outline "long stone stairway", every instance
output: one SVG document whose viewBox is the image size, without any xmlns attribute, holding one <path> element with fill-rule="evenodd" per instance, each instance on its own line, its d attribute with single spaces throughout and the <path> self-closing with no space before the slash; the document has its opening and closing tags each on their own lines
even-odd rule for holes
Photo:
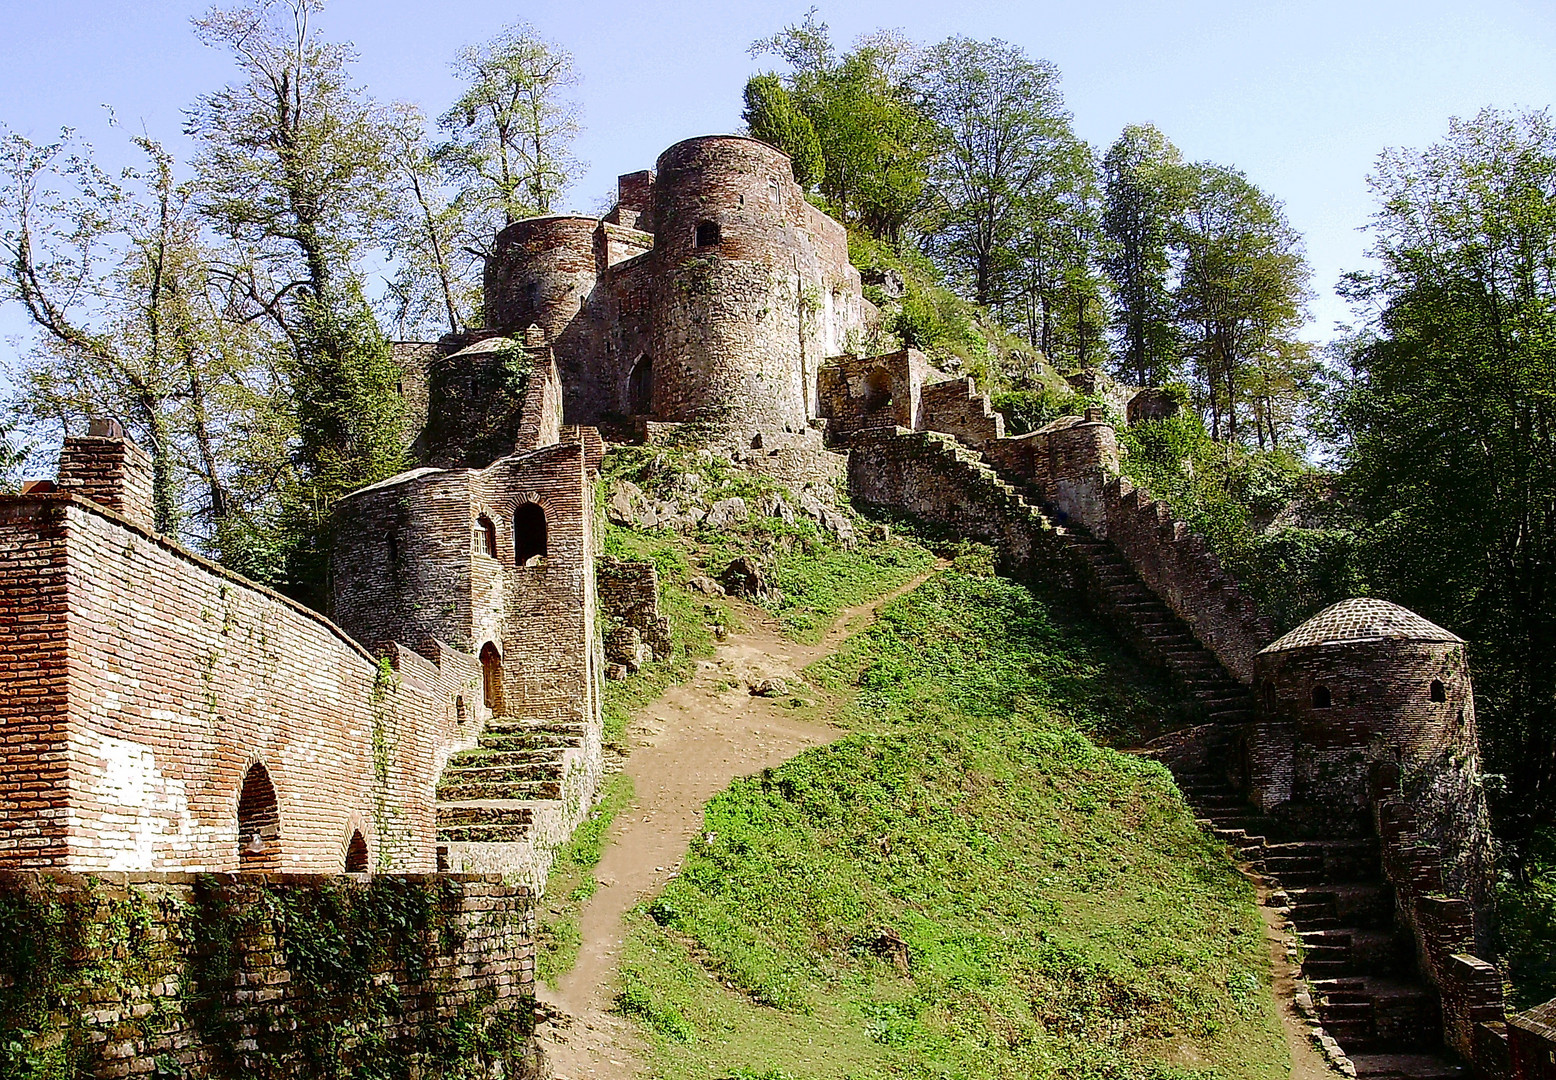
<svg viewBox="0 0 1556 1080">
<path fill-rule="evenodd" d="M 1202 826 L 1236 850 L 1247 871 L 1267 885 L 1270 902 L 1285 908 L 1302 948 L 1302 973 L 1309 986 L 1313 1016 L 1349 1059 L 1357 1076 L 1410 1080 L 1438 1080 L 1469 1075 L 1442 1047 L 1441 1017 L 1436 996 L 1418 974 L 1411 944 L 1395 927 L 1393 891 L 1383 876 L 1378 844 L 1369 820 L 1356 820 L 1351 836 L 1294 837 L 1249 803 L 1242 782 L 1240 739 L 1244 724 L 1255 719 L 1253 696 L 1138 575 L 1114 545 L 1077 527 L 1057 524 L 1035 491 L 1023 491 L 997 474 L 981 455 L 940 432 L 869 432 L 853 452 L 873 455 L 849 472 L 865 500 L 911 513 L 1006 548 L 1024 547 L 1029 567 L 1056 561 L 1084 588 L 1094 609 L 1149 660 L 1162 666 L 1185 690 L 1201 714 L 1202 724 L 1170 734 L 1141 752 L 1167 763 Z"/>
<path fill-rule="evenodd" d="M 537 810 L 562 798 L 566 750 L 584 745 L 585 727 L 581 721 L 559 717 L 519 720 L 496 716 L 487 723 L 476 748 L 453 755 L 445 767 L 437 784 L 437 838 L 439 842 L 519 843 L 528 839 Z"/>
</svg>

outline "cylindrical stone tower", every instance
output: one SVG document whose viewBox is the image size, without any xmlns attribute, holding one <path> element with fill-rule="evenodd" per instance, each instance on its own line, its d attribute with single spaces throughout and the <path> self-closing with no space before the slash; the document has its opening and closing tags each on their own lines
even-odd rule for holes
<svg viewBox="0 0 1556 1080">
<path fill-rule="evenodd" d="M 1334 604 L 1256 654 L 1254 668 L 1259 715 L 1248 742 L 1250 790 L 1255 801 L 1299 832 L 1330 836 L 1369 829 L 1375 785 L 1382 776 L 1415 813 L 1423 840 L 1440 848 L 1448 884 L 1461 895 L 1479 900 L 1489 879 L 1490 829 L 1479 764 L 1472 684 L 1464 640 L 1408 610 L 1380 599 L 1358 598 Z"/>
<path fill-rule="evenodd" d="M 761 431 L 804 430 L 807 422 L 807 378 L 813 382 L 822 359 L 822 276 L 813 244 L 803 228 L 809 208 L 793 178 L 788 156 L 763 142 L 739 136 L 713 136 L 682 141 L 658 158 L 653 207 L 656 271 L 651 293 L 651 346 L 654 366 L 651 411 L 656 419 L 681 422 L 708 422 L 729 428 Z"/>
<path fill-rule="evenodd" d="M 578 314 L 583 301 L 593 292 L 597 277 L 594 237 L 599 221 L 578 215 L 526 218 L 503 229 L 496 238 L 494 256 L 487 264 L 484 283 L 486 327 L 512 334 L 536 323 L 546 332 L 548 341 L 557 341 Z"/>
</svg>

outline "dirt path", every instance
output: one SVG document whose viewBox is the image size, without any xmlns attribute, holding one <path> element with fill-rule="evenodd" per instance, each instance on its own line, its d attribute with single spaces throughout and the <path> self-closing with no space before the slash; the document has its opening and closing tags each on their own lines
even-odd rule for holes
<svg viewBox="0 0 1556 1080">
<path fill-rule="evenodd" d="M 1289 933 L 1282 915 L 1267 903 L 1269 891 L 1266 885 L 1255 876 L 1256 896 L 1272 967 L 1274 999 L 1292 1061 L 1291 1080 L 1330 1080 L 1339 1075 L 1313 1041 L 1310 1027 L 1297 1013 L 1294 1001 L 1299 970 L 1288 954 Z"/>
<path fill-rule="evenodd" d="M 881 598 L 843 611 L 820 643 L 806 646 L 782 637 L 772 619 L 755 607 L 743 613 L 747 627 L 718 646 L 712 659 L 701 661 L 692 680 L 672 688 L 633 718 L 627 731 L 632 750 L 624 769 L 635 785 L 635 801 L 614 820 L 595 874 L 599 887 L 580 912 L 581 947 L 577 961 L 555 991 L 541 990 L 545 1004 L 564 1018 L 549 1026 L 548 1050 L 557 1080 L 629 1080 L 636 1072 L 641 1048 L 631 1023 L 609 1013 L 624 931 L 622 916 L 642 898 L 657 893 L 676 871 L 701 823 L 704 804 L 738 777 L 750 775 L 841 737 L 839 729 L 796 721 L 773 699 L 751 695 L 747 687 L 768 678 L 794 679 L 805 666 L 833 652 L 849 636 L 869 624 L 879 607 L 918 586 L 948 564 L 944 563 Z"/>
</svg>

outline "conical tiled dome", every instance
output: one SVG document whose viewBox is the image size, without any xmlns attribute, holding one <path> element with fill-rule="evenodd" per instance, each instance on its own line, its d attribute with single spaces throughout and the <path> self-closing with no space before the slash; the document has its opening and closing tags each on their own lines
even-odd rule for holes
<svg viewBox="0 0 1556 1080">
<path fill-rule="evenodd" d="M 1331 644 L 1381 640 L 1408 640 L 1462 644 L 1462 639 L 1411 611 L 1393 603 L 1375 598 L 1352 598 L 1332 605 L 1266 647 L 1264 653 Z"/>
</svg>

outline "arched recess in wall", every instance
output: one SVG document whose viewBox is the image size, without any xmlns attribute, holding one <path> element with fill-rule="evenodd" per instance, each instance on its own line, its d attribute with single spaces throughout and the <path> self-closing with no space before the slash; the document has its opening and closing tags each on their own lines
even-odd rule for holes
<svg viewBox="0 0 1556 1080">
<path fill-rule="evenodd" d="M 891 375 L 883 370 L 875 370 L 866 379 L 863 405 L 866 413 L 879 413 L 892 405 Z"/>
<path fill-rule="evenodd" d="M 360 829 L 354 830 L 346 849 L 344 868 L 346 873 L 366 873 L 369 869 L 369 851 L 364 837 Z"/>
<path fill-rule="evenodd" d="M 696 247 L 701 248 L 719 245 L 721 238 L 720 225 L 716 221 L 706 220 L 697 224 L 695 232 L 695 241 Z"/>
<path fill-rule="evenodd" d="M 1441 703 L 1446 702 L 1446 689 L 1444 684 L 1439 680 L 1434 679 L 1431 682 L 1429 690 L 1430 696 L 1430 700 L 1435 703 Z"/>
<path fill-rule="evenodd" d="M 238 851 L 240 872 L 276 871 L 280 866 L 280 837 L 278 801 L 270 775 L 264 763 L 255 762 L 246 773 L 238 801 Z"/>
<path fill-rule="evenodd" d="M 485 706 L 494 714 L 500 713 L 502 702 L 502 682 L 501 657 L 494 643 L 488 641 L 482 648 L 479 655 L 482 671 L 483 697 Z"/>
<path fill-rule="evenodd" d="M 544 510 L 538 503 L 528 502 L 518 505 L 514 515 L 515 558 L 518 566 L 536 565 L 547 553 L 547 518 Z"/>
<path fill-rule="evenodd" d="M 1315 708 L 1329 708 L 1332 704 L 1332 697 L 1331 692 L 1327 686 L 1319 685 L 1313 688 L 1312 693 L 1312 706 Z"/>
<path fill-rule="evenodd" d="M 633 415 L 644 415 L 650 412 L 652 399 L 653 377 L 653 365 L 652 358 L 646 355 L 640 355 L 634 364 L 629 374 L 627 386 L 628 412 Z"/>
</svg>

